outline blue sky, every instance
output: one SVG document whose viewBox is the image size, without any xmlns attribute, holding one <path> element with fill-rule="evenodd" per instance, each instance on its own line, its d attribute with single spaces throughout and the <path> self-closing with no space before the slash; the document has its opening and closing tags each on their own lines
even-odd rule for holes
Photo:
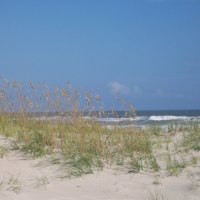
<svg viewBox="0 0 200 200">
<path fill-rule="evenodd" d="M 136 109 L 200 109 L 200 0 L 194 0 L 18 0 L 0 0 L 0 75 L 9 80 L 27 81 L 31 80 L 37 83 L 46 83 L 50 85 L 64 86 L 67 80 L 81 90 L 87 90 L 100 94 L 107 108 L 113 104 L 113 94 L 118 91 L 128 102 L 132 102 Z"/>
</svg>

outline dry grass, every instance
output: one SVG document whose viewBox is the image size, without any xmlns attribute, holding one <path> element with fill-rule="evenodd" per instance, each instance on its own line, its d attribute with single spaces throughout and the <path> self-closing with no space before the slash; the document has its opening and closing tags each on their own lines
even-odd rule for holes
<svg viewBox="0 0 200 200">
<path fill-rule="evenodd" d="M 103 104 L 99 95 L 93 95 L 87 92 L 82 95 L 77 89 L 72 88 L 70 84 L 67 84 L 66 88 L 59 89 L 59 88 L 50 89 L 46 86 L 36 86 L 31 82 L 25 87 L 22 83 L 10 82 L 3 80 L 0 91 L 0 133 L 5 136 L 15 138 L 15 149 L 19 149 L 34 157 L 39 157 L 51 154 L 53 163 L 61 163 L 67 167 L 71 175 L 79 176 L 83 174 L 91 173 L 97 169 L 102 169 L 106 166 L 116 166 L 119 168 L 126 168 L 130 173 L 148 169 L 156 172 L 160 171 L 159 161 L 159 156 L 154 149 L 162 149 L 164 143 L 168 147 L 172 136 L 167 136 L 163 134 L 161 129 L 155 128 L 143 131 L 132 128 L 123 129 L 116 126 L 112 129 L 107 128 L 96 121 L 94 116 L 105 117 L 106 113 L 103 108 Z M 170 155 L 166 159 L 166 166 L 168 171 L 174 171 L 181 164 L 171 160 Z M 132 106 L 128 106 L 124 101 L 120 100 L 125 110 L 129 110 L 126 115 L 134 116 L 134 110 Z M 198 144 L 194 144 L 192 148 L 198 149 Z M 113 111 L 113 116 L 118 114 Z M 86 113 L 90 118 L 85 118 Z"/>
</svg>

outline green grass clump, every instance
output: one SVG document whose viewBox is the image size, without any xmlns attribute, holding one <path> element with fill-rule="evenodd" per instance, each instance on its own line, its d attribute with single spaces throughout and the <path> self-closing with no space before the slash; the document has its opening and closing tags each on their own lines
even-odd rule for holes
<svg viewBox="0 0 200 200">
<path fill-rule="evenodd" d="M 196 151 L 200 151 L 200 128 L 198 123 L 195 123 L 191 125 L 190 128 L 189 127 L 187 131 L 189 132 L 185 135 L 184 141 L 183 143 L 186 148 L 188 149 L 192 149 Z"/>
<path fill-rule="evenodd" d="M 0 158 L 4 158 L 7 154 L 8 153 L 8 149 L 2 146 L 0 146 Z"/>
<path fill-rule="evenodd" d="M 22 149 L 24 151 L 31 154 L 34 157 L 39 157 L 44 155 L 48 153 L 48 146 L 46 149 L 46 143 L 45 138 L 46 140 L 45 134 L 41 133 L 43 132 L 37 131 L 32 131 L 34 132 L 30 132 L 29 141 L 25 141 L 25 142 Z"/>
<path fill-rule="evenodd" d="M 186 164 L 182 159 L 181 161 L 175 158 L 171 158 L 170 154 L 168 157 L 167 163 L 167 167 L 166 168 L 169 173 L 169 174 L 178 176 L 186 166 Z"/>
</svg>

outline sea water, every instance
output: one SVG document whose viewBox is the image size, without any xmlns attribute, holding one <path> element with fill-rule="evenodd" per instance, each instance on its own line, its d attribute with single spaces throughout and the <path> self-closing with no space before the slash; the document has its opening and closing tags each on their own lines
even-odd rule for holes
<svg viewBox="0 0 200 200">
<path fill-rule="evenodd" d="M 144 128 L 150 126 L 158 126 L 156 125 L 163 126 L 167 126 L 171 124 L 182 124 L 186 125 L 195 122 L 199 122 L 200 124 L 200 110 L 141 110 L 137 111 L 135 116 L 125 117 L 124 117 L 126 112 L 124 111 L 118 111 L 117 113 L 117 117 L 111 116 L 111 112 L 107 112 L 107 113 L 106 117 L 97 117 L 96 120 L 105 125 L 110 126 L 114 126 L 116 125 L 122 127 L 129 127 L 133 126 L 140 127 Z"/>
<path fill-rule="evenodd" d="M 134 127 L 145 128 L 151 126 L 155 126 L 166 127 L 170 125 L 187 125 L 193 123 L 199 123 L 200 125 L 200 110 L 140 110 L 135 113 L 136 114 L 130 113 L 128 113 L 128 116 L 126 111 L 118 111 L 114 114 L 110 111 L 106 111 L 103 116 L 100 116 L 98 112 L 96 112 L 92 113 L 92 116 L 87 113 L 84 113 L 83 119 L 84 117 L 86 121 L 89 120 L 95 120 L 108 127 L 116 126 L 124 128 L 129 127 Z M 46 120 L 48 119 L 54 121 L 62 121 L 71 122 L 70 112 L 68 113 L 63 113 L 60 115 L 59 113 L 55 113 L 51 112 L 53 113 L 37 113 L 32 115 L 40 120 Z"/>
</svg>

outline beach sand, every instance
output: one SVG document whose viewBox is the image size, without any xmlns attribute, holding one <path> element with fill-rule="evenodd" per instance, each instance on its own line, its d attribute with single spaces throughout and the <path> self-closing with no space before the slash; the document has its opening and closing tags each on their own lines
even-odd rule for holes
<svg viewBox="0 0 200 200">
<path fill-rule="evenodd" d="M 0 159 L 0 199 L 5 200 L 73 200 L 77 200 L 81 199 L 86 200 L 98 200 L 102 199 L 113 200 L 144 200 L 163 199 L 172 200 L 176 199 L 185 200 L 200 200 L 200 170 L 199 166 L 193 167 L 186 167 L 182 173 L 178 176 L 170 176 L 164 173 L 148 173 L 144 172 L 138 173 L 129 173 L 126 171 L 121 171 L 107 168 L 102 171 L 80 177 L 70 178 L 61 178 L 63 172 L 58 165 L 53 165 L 45 162 L 45 159 L 30 159 L 21 152 L 17 150 L 9 150 Z M 11 145 L 9 140 L 3 137 L 0 137 L 0 146 L 7 148 Z"/>
</svg>

